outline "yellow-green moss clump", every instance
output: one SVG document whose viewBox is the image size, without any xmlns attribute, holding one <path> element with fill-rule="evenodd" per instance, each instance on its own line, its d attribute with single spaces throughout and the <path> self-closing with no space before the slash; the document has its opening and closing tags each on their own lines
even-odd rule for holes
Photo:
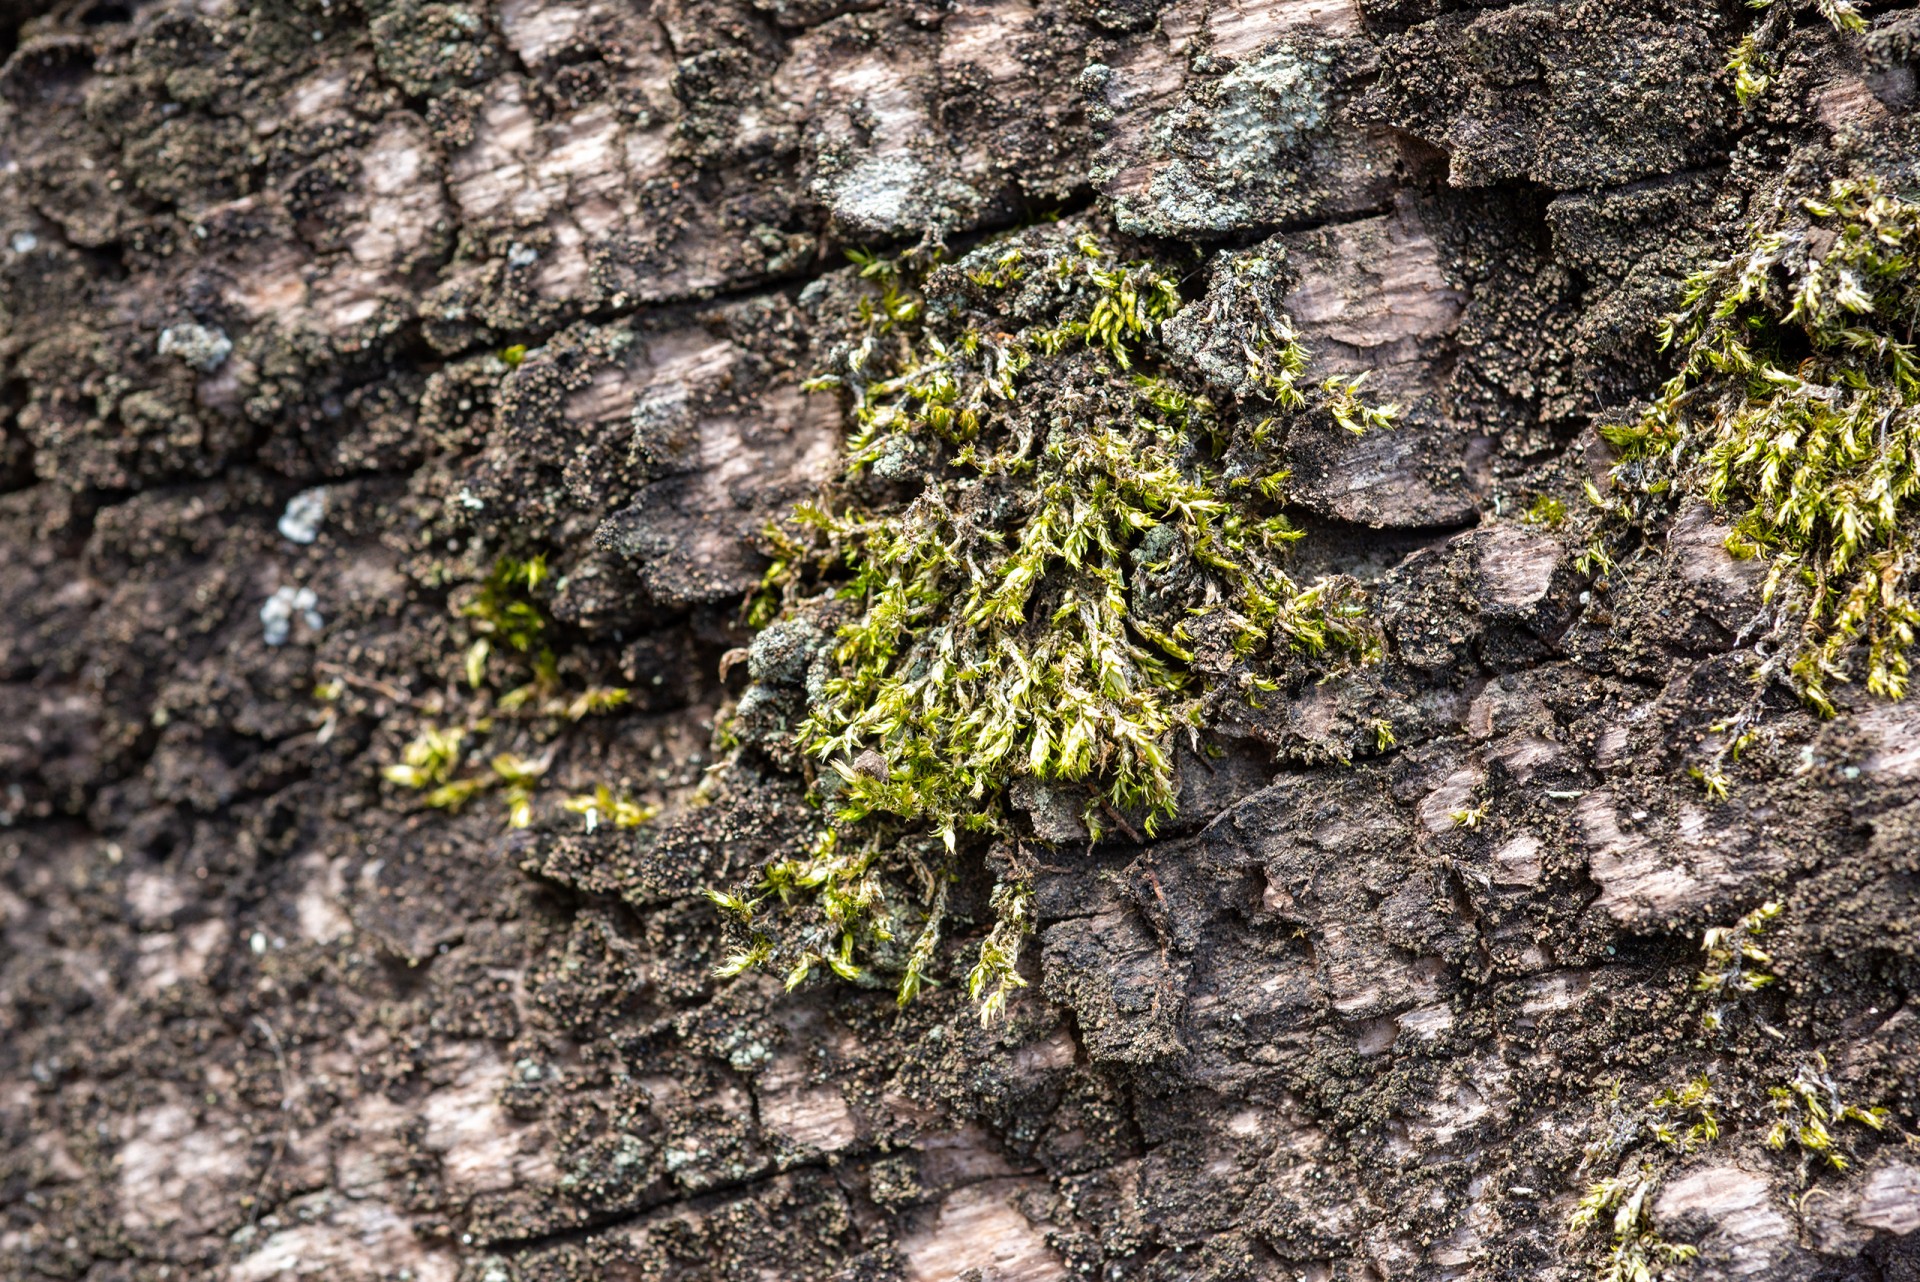
<svg viewBox="0 0 1920 1282">
<path fill-rule="evenodd" d="M 1824 199 L 1806 199 L 1785 225 L 1755 236 L 1745 251 L 1690 278 L 1679 312 L 1665 320 L 1664 339 L 1684 351 L 1684 363 L 1642 419 L 1605 431 L 1622 455 L 1613 479 L 1639 514 L 1647 515 L 1681 496 L 1698 496 L 1735 516 L 1730 551 L 1769 562 L 1765 593 L 1771 607 L 1762 680 L 1783 670 L 1809 704 L 1831 716 L 1833 687 L 1864 673 L 1868 690 L 1895 699 L 1907 693 L 1916 621 L 1916 525 L 1920 525 L 1920 368 L 1912 341 L 1920 307 L 1920 207 L 1865 181 L 1836 182 Z"/>
<path fill-rule="evenodd" d="M 534 799 L 553 757 L 551 752 L 535 757 L 489 747 L 513 738 L 511 721 L 574 721 L 626 707 L 631 693 L 623 687 L 590 686 L 573 693 L 563 688 L 554 644 L 556 629 L 540 595 L 550 576 L 544 554 L 525 559 L 501 557 L 456 613 L 467 621 L 471 637 L 460 666 L 472 696 L 464 723 L 443 728 L 427 720 L 402 750 L 401 759 L 382 768 L 382 777 L 403 789 L 420 792 L 423 805 L 455 812 L 479 796 L 491 793 L 503 800 L 508 827 L 525 828 L 534 821 Z M 591 793 L 570 797 L 562 805 L 582 817 L 590 831 L 604 821 L 628 828 L 652 817 L 653 810 L 600 785 Z M 433 702 L 445 712 L 451 699 L 445 694 Z M 322 688 L 323 697 L 337 697 L 340 690 Z"/>
<path fill-rule="evenodd" d="M 1568 1219 L 1569 1238 L 1575 1241 L 1603 1229 L 1608 1243 L 1594 1276 L 1601 1282 L 1653 1282 L 1658 1268 L 1685 1263 L 1699 1254 L 1695 1246 L 1665 1242 L 1654 1226 L 1651 1211 L 1653 1195 L 1658 1185 L 1658 1177 L 1643 1169 L 1617 1177 L 1600 1180 L 1589 1187 Z"/>
<path fill-rule="evenodd" d="M 833 637 L 814 669 L 796 743 L 816 763 L 828 820 L 811 850 L 770 864 L 756 883 L 715 898 L 742 919 L 744 943 L 723 970 L 769 965 L 797 984 L 818 964 L 859 980 L 883 970 L 904 1003 L 920 988 L 934 955 L 956 862 L 967 845 L 1015 835 L 1006 794 L 1022 778 L 1042 786 L 1089 830 L 1149 834 L 1175 810 L 1174 736 L 1197 731 L 1204 696 L 1225 691 L 1250 699 L 1276 687 L 1276 655 L 1356 662 L 1380 644 L 1350 579 L 1299 583 L 1285 569 L 1287 546 L 1302 535 L 1282 512 L 1287 474 L 1278 454 L 1289 418 L 1316 413 L 1357 433 L 1387 425 L 1394 411 L 1368 405 L 1351 379 L 1299 386 L 1307 355 L 1272 302 L 1280 283 L 1278 259 L 1250 253 L 1216 267 L 1216 284 L 1261 300 L 1233 318 L 1206 317 L 1211 352 L 1235 353 L 1223 398 L 1166 341 L 1184 300 L 1174 277 L 1152 263 L 1124 260 L 1093 236 L 1048 227 L 923 274 L 903 265 L 862 258 L 857 330 L 813 388 L 842 394 L 850 415 L 846 480 L 777 535 L 780 557 L 757 609 L 760 621 L 809 619 Z M 1032 910 L 1014 857 L 991 895 L 995 922 L 967 984 L 989 1016 L 1021 982 L 1014 965 Z"/>
</svg>

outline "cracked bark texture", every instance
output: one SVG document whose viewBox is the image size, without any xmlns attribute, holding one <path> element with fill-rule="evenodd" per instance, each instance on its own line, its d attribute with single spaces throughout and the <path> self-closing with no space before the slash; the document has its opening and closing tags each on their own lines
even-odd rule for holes
<svg viewBox="0 0 1920 1282">
<path fill-rule="evenodd" d="M 1743 114 L 1721 70 L 1751 11 L 1649 0 L 464 0 L 8 0 L 0 26 L 0 1092 L 0 1272 L 18 1278 L 545 1282 L 567 1279 L 1580 1279 L 1596 1256 L 1562 1229 L 1580 1190 L 1618 1166 L 1583 1155 L 1627 1109 L 1705 1069 L 1734 1101 L 1720 1142 L 1660 1161 L 1654 1223 L 1699 1250 L 1690 1278 L 1920 1277 L 1920 1159 L 1908 1145 L 1920 1075 L 1920 711 L 1861 700 L 1821 723 L 1780 697 L 1726 804 L 1709 804 L 1684 771 L 1748 692 L 1743 635 L 1759 586 L 1698 508 L 1603 582 L 1576 573 L 1569 536 L 1513 519 L 1536 492 L 1573 493 L 1608 462 L 1592 430 L 1664 376 L 1648 330 L 1687 270 L 1724 251 L 1781 187 L 1853 168 L 1916 182 L 1912 12 L 1870 10 L 1878 42 L 1843 39 L 1810 13 L 1785 26 L 1772 91 Z M 806 829 L 798 781 L 749 751 L 697 807 L 715 719 L 743 685 L 719 670 L 763 561 L 754 533 L 834 467 L 838 412 L 802 394 L 847 246 L 959 245 L 1056 210 L 1202 254 L 1276 238 L 1299 280 L 1286 304 L 1326 369 L 1365 371 L 1408 412 L 1395 432 L 1295 442 L 1302 565 L 1366 578 L 1390 640 L 1388 662 L 1211 725 L 1219 760 L 1183 759 L 1181 820 L 1152 844 L 1059 845 L 1038 880 L 1028 989 L 986 1030 L 950 981 L 897 1015 L 886 993 L 711 977 L 720 932 L 700 888 L 732 881 Z M 421 813 L 376 773 L 458 680 L 460 639 L 447 597 L 510 543 L 551 550 L 568 678 L 630 685 L 633 707 L 564 731 L 541 799 L 613 779 L 665 807 L 637 836 L 556 813 L 508 834 L 492 809 Z M 1819 1051 L 1850 1098 L 1891 1107 L 1895 1127 L 1842 1176 L 1763 1149 L 1765 1091 Z M 1698 936 L 1775 896 L 1788 904 L 1770 945 L 1780 978 L 1719 1041 L 1699 1033 Z M 259 608 L 283 586 L 314 592 L 283 646 L 266 645 Z M 324 485 L 324 519 L 308 544 L 276 528 L 290 497 Z M 1398 746 L 1341 763 L 1356 728 L 1384 716 Z"/>
</svg>

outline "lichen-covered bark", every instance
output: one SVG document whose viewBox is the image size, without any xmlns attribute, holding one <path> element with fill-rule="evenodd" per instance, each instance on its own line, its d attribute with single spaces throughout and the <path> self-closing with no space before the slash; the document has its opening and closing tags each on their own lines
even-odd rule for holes
<svg viewBox="0 0 1920 1282">
<path fill-rule="evenodd" d="M 1540 493 L 1576 501 L 1610 461 L 1592 426 L 1625 413 L 1668 372 L 1650 331 L 1684 275 L 1843 170 L 1918 184 L 1913 13 L 1873 9 L 1865 38 L 1731 4 L 984 0 L 363 0 L 24 4 L 0 12 L 0 666 L 0 1272 L 25 1278 L 803 1279 L 1578 1278 L 1594 1275 L 1607 1234 L 1568 1240 L 1566 1219 L 1590 1184 L 1648 1163 L 1650 1223 L 1700 1254 L 1676 1276 L 1895 1279 L 1920 1270 L 1920 942 L 1920 712 L 1855 695 L 1823 722 L 1778 690 L 1723 803 L 1686 774 L 1747 697 L 1758 572 L 1724 553 L 1722 516 L 1695 505 L 1612 571 L 1583 574 L 1575 528 L 1519 520 Z M 1175 257 L 1273 242 L 1297 278 L 1284 303 L 1327 371 L 1363 371 L 1407 412 L 1394 431 L 1290 441 L 1301 572 L 1345 571 L 1371 584 L 1386 662 L 1213 717 L 1214 757 L 1182 756 L 1180 817 L 1153 842 L 1059 843 L 1039 860 L 1027 989 L 984 1030 L 961 994 L 966 928 L 916 1003 L 827 981 L 716 980 L 722 926 L 703 894 L 801 840 L 812 819 L 790 757 L 716 747 L 714 726 L 745 687 L 740 604 L 766 566 L 758 531 L 837 467 L 839 412 L 804 395 L 853 287 L 841 250 L 975 240 L 1060 210 Z M 561 680 L 633 691 L 614 715 L 515 729 L 551 758 L 531 828 L 504 831 L 497 806 L 432 811 L 379 777 L 421 725 L 463 707 L 466 625 L 449 607 L 503 553 L 549 555 Z M 1848 1171 L 1764 1146 L 1776 1088 L 1819 1056 L 1844 1099 L 1891 1110 L 1884 1135 L 1851 1125 Z M 1776 899 L 1768 986 L 1706 1031 L 1699 936 Z M 1722 1135 L 1685 1152 L 1634 1136 L 1656 1094 L 1706 1072 L 1721 1099 Z M 647 826 L 589 830 L 557 802 L 605 781 L 663 809 Z M 1738 39 L 1773 22 L 1772 85 L 1742 111 L 1722 69 Z M 275 647 L 260 612 L 282 587 L 313 593 Z M 281 532 L 288 501 L 325 487 L 311 542 Z M 954 887 L 955 912 L 984 927 L 986 871 Z"/>
</svg>

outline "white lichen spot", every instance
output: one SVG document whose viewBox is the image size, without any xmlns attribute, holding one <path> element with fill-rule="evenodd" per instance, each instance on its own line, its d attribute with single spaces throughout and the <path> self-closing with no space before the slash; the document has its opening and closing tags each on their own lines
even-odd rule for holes
<svg viewBox="0 0 1920 1282">
<path fill-rule="evenodd" d="M 311 588 L 284 586 L 275 591 L 260 608 L 259 614 L 266 644 L 277 647 L 285 644 L 289 637 L 293 621 L 297 617 L 311 630 L 318 631 L 323 625 L 323 618 L 317 609 L 317 596 Z"/>
<path fill-rule="evenodd" d="M 37 236 L 30 232 L 20 232 L 13 235 L 10 242 L 13 253 L 22 255 L 30 253 L 38 247 L 39 242 Z"/>
<path fill-rule="evenodd" d="M 1229 146 L 1229 153 L 1220 158 L 1229 165 L 1270 155 L 1274 148 L 1297 152 L 1308 136 L 1319 130 L 1326 121 L 1328 57 L 1284 45 L 1276 51 L 1230 72 L 1219 83 L 1221 106 L 1211 122 L 1217 138 Z"/>
<path fill-rule="evenodd" d="M 849 228 L 872 234 L 895 233 L 909 224 L 933 185 L 933 177 L 924 165 L 909 155 L 876 155 L 862 160 L 834 185 L 829 199 L 835 218 Z"/>
<path fill-rule="evenodd" d="M 297 544 L 310 544 L 315 542 L 326 514 L 328 494 L 327 487 L 321 486 L 301 491 L 289 500 L 277 527 L 283 537 Z"/>
<path fill-rule="evenodd" d="M 157 346 L 158 355 L 175 357 L 191 367 L 210 373 L 221 365 L 232 352 L 233 343 L 222 329 L 189 322 L 169 327 L 161 332 Z"/>
</svg>

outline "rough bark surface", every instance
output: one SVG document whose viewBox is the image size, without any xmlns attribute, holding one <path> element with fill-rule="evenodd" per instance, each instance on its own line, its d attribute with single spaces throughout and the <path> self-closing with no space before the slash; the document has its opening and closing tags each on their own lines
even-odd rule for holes
<svg viewBox="0 0 1920 1282">
<path fill-rule="evenodd" d="M 1602 580 L 1576 572 L 1570 535 L 1514 518 L 1538 492 L 1571 494 L 1608 464 L 1593 430 L 1665 375 L 1649 331 L 1687 271 L 1735 246 L 1760 204 L 1850 167 L 1919 182 L 1912 11 L 1870 12 L 1871 39 L 1842 37 L 1810 10 L 1784 25 L 1769 93 L 1743 112 L 1722 67 L 1758 18 L 1740 4 L 1548 0 L 434 0 L 0 3 L 0 764 L 0 1273 L 19 1278 L 557 1282 L 561 1279 L 1570 1279 L 1594 1276 L 1606 1236 L 1568 1241 L 1566 1217 L 1588 1185 L 1642 1159 L 1658 1165 L 1651 1222 L 1701 1253 L 1675 1275 L 1755 1279 L 1920 1277 L 1920 1004 L 1920 709 L 1860 698 L 1824 722 L 1780 694 L 1727 802 L 1708 802 L 1685 769 L 1749 689 L 1744 644 L 1760 585 L 1700 508 Z M 1151 844 L 1057 845 L 1039 877 L 1026 991 L 985 1030 L 960 992 L 964 928 L 936 988 L 899 1014 L 887 992 L 712 976 L 722 932 L 701 888 L 733 881 L 806 830 L 801 782 L 750 749 L 704 787 L 716 720 L 742 691 L 740 602 L 766 565 L 756 532 L 835 468 L 839 410 L 803 394 L 849 247 L 974 240 L 1057 210 L 1200 255 L 1277 238 L 1299 280 L 1286 304 L 1326 370 L 1364 371 L 1408 412 L 1395 431 L 1295 442 L 1302 565 L 1367 579 L 1390 643 L 1386 663 L 1209 726 L 1219 760 L 1183 759 L 1181 819 Z M 464 633 L 449 598 L 510 548 L 551 554 L 564 679 L 630 686 L 630 708 L 524 732 L 553 757 L 530 829 L 503 831 L 497 807 L 423 811 L 378 770 L 459 698 Z M 1845 1173 L 1765 1148 L 1768 1093 L 1819 1053 L 1847 1099 L 1893 1111 Z M 1700 1026 L 1700 934 L 1775 898 L 1787 905 L 1768 942 L 1778 980 L 1711 1038 Z M 1706 1071 L 1724 1098 L 1722 1137 L 1692 1150 L 1607 1147 L 1656 1093 Z M 650 825 L 590 832 L 553 802 L 607 780 L 664 807 Z M 1357 726 L 1389 718 L 1397 744 L 1342 762 Z M 283 644 L 270 645 L 262 605 L 303 586 Z M 324 486 L 317 532 L 281 516 Z M 984 883 L 958 887 L 959 912 L 984 917 Z"/>
</svg>

